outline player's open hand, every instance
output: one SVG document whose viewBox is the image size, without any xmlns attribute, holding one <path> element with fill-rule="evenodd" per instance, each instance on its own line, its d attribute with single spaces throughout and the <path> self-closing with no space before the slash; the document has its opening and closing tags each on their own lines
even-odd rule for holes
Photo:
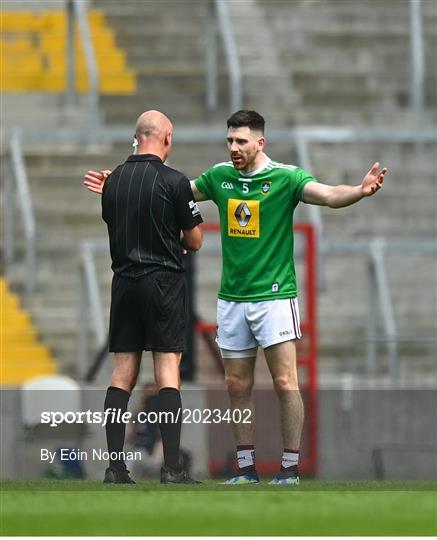
<svg viewBox="0 0 437 540">
<path fill-rule="evenodd" d="M 111 173 L 111 171 L 107 170 L 98 171 L 87 171 L 87 172 L 84 176 L 84 186 L 90 191 L 96 193 L 101 194 L 103 189 L 104 184 L 107 178 Z"/>
<path fill-rule="evenodd" d="M 363 179 L 361 186 L 362 190 L 363 196 L 370 196 L 377 192 L 380 188 L 381 189 L 384 178 L 388 168 L 383 168 L 379 173 L 378 171 L 380 167 L 380 163 L 376 162 L 369 171 Z"/>
</svg>

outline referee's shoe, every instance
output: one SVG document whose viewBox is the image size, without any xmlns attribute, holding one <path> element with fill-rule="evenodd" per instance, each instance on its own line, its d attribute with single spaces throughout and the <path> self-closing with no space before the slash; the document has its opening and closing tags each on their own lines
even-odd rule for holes
<svg viewBox="0 0 437 540">
<path fill-rule="evenodd" d="M 136 484 L 136 482 L 129 476 L 129 472 L 126 468 L 125 470 L 120 470 L 113 467 L 108 467 L 105 472 L 104 483 L 127 484 Z"/>
<path fill-rule="evenodd" d="M 161 470 L 160 484 L 200 484 L 203 483 L 190 477 L 186 470 L 182 469 L 179 472 L 169 468 L 170 467 L 162 467 Z"/>
</svg>

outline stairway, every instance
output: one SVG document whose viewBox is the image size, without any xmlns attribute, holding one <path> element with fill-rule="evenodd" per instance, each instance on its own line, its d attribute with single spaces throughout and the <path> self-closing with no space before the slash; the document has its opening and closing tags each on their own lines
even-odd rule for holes
<svg viewBox="0 0 437 540">
<path fill-rule="evenodd" d="M 96 153 L 80 146 L 54 152 L 49 147 L 45 150 L 28 148 L 25 157 L 34 209 L 37 229 L 37 290 L 35 295 L 24 298 L 24 303 L 61 364 L 61 371 L 75 377 L 78 373 L 77 347 L 79 306 L 79 270 L 81 262 L 80 245 L 82 241 L 95 239 L 105 241 L 107 237 L 106 225 L 101 218 L 100 197 L 89 192 L 82 187 L 82 176 L 87 169 L 113 168 L 126 158 L 131 151 L 130 140 L 124 145 L 116 145 Z M 184 171 L 188 178 L 193 178 L 211 165 L 226 158 L 225 150 L 214 144 L 196 144 L 196 150 L 199 154 L 197 160 L 192 160 L 192 145 L 177 143 L 171 155 L 171 165 Z M 200 278 L 199 313 L 208 321 L 213 321 L 215 316 L 215 301 L 220 265 L 219 256 L 211 258 L 200 255 L 199 262 L 206 274 Z M 111 278 L 109 252 L 107 256 L 97 257 L 97 267 L 106 325 L 108 321 Z M 14 290 L 20 291 L 25 278 L 23 264 L 19 262 L 10 270 L 10 279 Z M 23 260 L 24 248 L 21 224 L 17 217 L 17 260 Z M 217 221 L 217 213 L 213 203 L 206 203 L 201 210 L 205 220 Z M 207 234 L 210 243 L 217 244 L 217 236 Z M 93 355 L 95 349 L 91 332 L 90 345 Z"/>
<path fill-rule="evenodd" d="M 35 327 L 32 322 L 28 312 L 21 307 L 18 296 L 11 292 L 4 278 L 0 278 L 1 318 L 0 328 L 1 342 L 1 353 L 0 386 L 13 386 L 20 385 L 28 379 L 35 376 L 52 374 L 57 372 L 57 363 L 49 348 L 42 343 Z"/>
<path fill-rule="evenodd" d="M 400 125 L 410 117 L 404 103 L 396 98 L 394 82 L 387 82 L 387 99 L 381 99 L 382 91 L 371 81 L 374 76 L 383 77 L 382 67 L 398 44 L 405 57 L 405 9 L 394 17 L 387 30 L 388 39 L 381 44 L 363 42 L 364 24 L 385 26 L 387 15 L 378 24 L 378 14 L 370 16 L 358 2 L 312 1 L 272 2 L 258 3 L 251 19 L 251 11 L 244 13 L 241 4 L 232 6 L 233 19 L 242 53 L 246 102 L 265 115 L 269 128 L 308 123 Z M 170 1 L 166 3 L 126 1 L 122 3 L 94 0 L 92 7 L 105 10 L 110 27 L 114 29 L 117 44 L 127 52 L 127 62 L 138 74 L 137 92 L 131 96 L 103 96 L 102 101 L 108 124 L 134 125 L 137 116 L 145 109 L 158 108 L 169 114 L 175 125 L 175 143 L 169 163 L 192 179 L 212 165 L 227 158 L 225 139 L 225 121 L 228 111 L 227 80 L 222 63 L 220 69 L 220 108 L 215 114 L 208 113 L 204 106 L 205 91 L 203 71 L 207 0 L 186 3 Z M 67 148 L 44 148 L 26 147 L 26 162 L 37 222 L 38 289 L 35 297 L 25 299 L 25 306 L 58 359 L 63 372 L 77 376 L 77 358 L 79 245 L 83 239 L 106 239 L 106 230 L 101 218 L 100 199 L 81 188 L 82 176 L 86 169 L 113 168 L 131 152 L 130 139 L 124 143 L 97 149 L 74 145 Z M 322 182 L 357 184 L 376 159 L 390 168 L 383 190 L 374 197 L 349 208 L 338 210 L 322 209 L 325 237 L 339 241 L 366 239 L 378 236 L 394 239 L 405 237 L 424 239 L 436 237 L 436 145 L 425 145 L 420 153 L 410 144 L 361 144 L 311 145 L 312 171 Z M 367 294 L 366 275 L 367 261 L 364 256 L 336 257 L 327 255 L 324 261 L 324 288 L 319 294 L 321 363 L 353 355 L 351 344 L 363 339 L 365 331 Z M 387 263 L 396 316 L 400 331 L 418 335 L 435 333 L 437 299 L 433 257 L 388 257 Z M 221 264 L 220 256 L 210 254 L 217 247 L 217 237 L 208 233 L 205 237 L 205 246 L 196 257 L 198 268 L 197 312 L 207 321 L 213 321 Z M 206 124 L 216 123 L 223 126 L 223 145 L 208 143 L 187 144 L 177 141 L 178 125 Z M 97 264 L 104 314 L 108 313 L 111 276 L 109 257 L 101 257 Z M 361 42 L 343 50 L 329 28 L 332 21 L 335 28 L 344 39 L 346 21 L 360 32 Z M 270 79 L 263 85 L 253 36 L 261 32 L 264 24 L 270 28 L 260 40 L 264 62 L 271 56 Z M 267 153 L 276 160 L 291 163 L 293 149 L 287 144 L 268 144 Z M 25 278 L 22 264 L 16 263 L 11 272 L 11 286 L 18 291 Z M 329 63 L 337 79 L 343 81 L 342 98 L 336 97 L 332 80 L 325 77 Z M 205 221 L 217 221 L 217 212 L 213 203 L 202 203 L 201 208 Z M 418 347 L 413 358 L 431 358 L 432 349 Z M 292 86 L 291 96 L 287 97 L 281 64 Z M 375 73 L 368 70 L 378 45 L 381 49 L 377 56 Z M 362 77 L 366 94 L 362 100 L 356 77 Z M 433 87 L 428 84 L 428 110 L 434 102 Z M 297 86 L 299 76 L 303 82 L 309 71 L 312 78 Z M 427 26 L 432 45 L 435 32 Z M 270 101 L 265 96 L 271 88 L 274 98 Z M 23 244 L 18 242 L 19 255 L 23 253 Z M 285 47 L 293 44 L 293 56 Z M 353 22 L 362 15 L 364 23 Z M 405 348 L 405 357 L 412 348 Z"/>
<path fill-rule="evenodd" d="M 409 4 L 408 0 L 373 1 L 317 0 L 274 0 L 258 3 L 264 12 L 266 24 L 272 28 L 276 38 L 276 44 L 280 51 L 281 64 L 288 77 L 290 90 L 296 95 L 295 105 L 283 111 L 284 115 L 297 124 L 338 125 L 396 125 L 404 127 L 412 122 L 409 110 L 410 58 L 410 23 Z M 422 0 L 422 8 L 425 37 L 425 63 L 426 67 L 425 84 L 427 114 L 430 124 L 437 121 L 436 107 L 437 101 L 437 58 L 435 53 L 437 46 L 437 3 L 433 0 Z"/>
<path fill-rule="evenodd" d="M 2 127 L 7 129 L 16 127 L 33 128 L 43 125 L 45 129 L 64 127 L 83 128 L 87 126 L 87 105 L 88 77 L 82 43 L 76 30 L 75 53 L 75 87 L 77 94 L 76 103 L 65 108 L 65 94 L 67 86 L 66 34 L 67 20 L 64 3 L 55 1 L 29 4 L 20 0 L 14 3 L 2 2 L 1 36 L 2 82 Z M 112 94 L 131 95 L 136 91 L 136 75 L 126 63 L 126 54 L 118 45 L 113 31 L 108 25 L 104 12 L 100 10 L 90 10 L 88 20 L 96 57 L 99 76 L 100 92 L 104 95 Z"/>
<path fill-rule="evenodd" d="M 220 54 L 218 62 L 219 80 L 219 107 L 217 112 L 206 113 L 206 90 L 205 75 L 207 23 L 209 0 L 193 0 L 181 2 L 176 0 L 167 0 L 163 2 L 140 2 L 136 0 L 125 0 L 121 3 L 102 0 L 93 0 L 93 7 L 100 9 L 104 9 L 109 23 L 114 30 L 119 44 L 127 53 L 128 64 L 137 72 L 138 85 L 135 96 L 103 96 L 102 103 L 107 124 L 134 125 L 136 119 L 143 110 L 157 109 L 169 115 L 176 127 L 182 123 L 191 124 L 210 122 L 216 120 L 222 122 L 229 110 L 228 106 L 227 69 Z"/>
<path fill-rule="evenodd" d="M 3 67 L 2 84 L 2 92 L 45 92 L 60 93 L 66 90 L 67 82 L 66 78 L 67 16 L 65 10 L 52 10 L 36 12 L 2 10 L 1 46 Z M 135 74 L 127 68 L 125 53 L 117 47 L 113 31 L 107 26 L 104 11 L 92 10 L 87 13 L 91 37 L 96 57 L 101 94 L 133 94 L 137 88 Z M 88 78 L 83 46 L 78 30 L 76 30 L 75 41 L 75 83 L 77 92 L 83 93 L 88 91 Z"/>
<path fill-rule="evenodd" d="M 25 304 L 45 339 L 61 362 L 62 370 L 73 376 L 77 375 L 77 333 L 78 329 L 80 242 L 87 239 L 107 239 L 106 227 L 101 218 L 100 198 L 81 187 L 82 175 L 86 169 L 112 168 L 124 159 L 130 151 L 129 140 L 125 145 L 118 145 L 97 154 L 80 147 L 54 153 L 48 148 L 46 152 L 27 150 L 26 160 L 37 223 L 38 288 L 35 297 L 25 299 Z M 338 156 L 344 154 L 345 146 L 313 145 L 314 174 L 323 182 L 358 184 L 374 159 L 380 159 L 389 169 L 383 190 L 373 197 L 347 208 L 337 210 L 322 208 L 325 237 L 338 242 L 360 240 L 382 236 L 389 240 L 405 237 L 421 240 L 436 237 L 436 186 L 431 164 L 435 163 L 435 146 L 426 146 L 423 154 L 417 155 L 413 145 L 351 145 L 347 147 L 346 158 L 340 163 Z M 363 255 L 344 257 L 327 255 L 324 259 L 324 288 L 319 294 L 320 345 L 324 361 L 337 360 L 350 343 L 365 338 L 367 298 L 367 258 Z M 387 266 L 397 322 L 401 333 L 423 335 L 435 332 L 437 301 L 435 275 L 430 271 L 435 257 L 405 255 L 387 257 Z M 214 321 L 216 293 L 219 285 L 221 262 L 216 234 L 206 233 L 203 250 L 197 254 L 197 313 L 207 321 Z M 194 145 L 197 159 L 193 159 L 193 144 L 176 143 L 170 157 L 171 165 L 184 171 L 188 178 L 194 178 L 212 164 L 226 159 L 226 150 L 221 145 L 204 143 Z M 111 274 L 109 257 L 98 257 L 97 268 L 106 323 L 109 310 Z M 201 204 L 202 215 L 207 222 L 218 221 L 216 207 L 209 202 Z M 289 161 L 289 154 L 280 146 L 270 145 L 269 154 L 278 160 Z M 24 278 L 22 265 L 18 264 L 12 274 L 12 284 L 16 290 Z M 431 349 L 424 347 L 422 356 L 429 356 Z M 305 218 L 304 205 L 301 205 L 301 219 Z M 17 249 L 24 249 L 20 241 Z"/>
</svg>

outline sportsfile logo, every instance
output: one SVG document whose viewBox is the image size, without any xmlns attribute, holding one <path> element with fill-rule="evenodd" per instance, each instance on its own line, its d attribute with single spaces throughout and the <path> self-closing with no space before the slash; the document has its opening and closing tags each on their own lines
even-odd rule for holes
<svg viewBox="0 0 437 540">
<path fill-rule="evenodd" d="M 228 199 L 228 235 L 233 237 L 252 238 L 259 238 L 260 234 L 260 224 L 259 201 L 254 200 L 250 201 L 246 201 L 233 199 Z"/>
<path fill-rule="evenodd" d="M 46 424 L 51 427 L 56 428 L 63 424 L 96 424 L 104 427 L 109 424 L 158 424 L 177 423 L 180 421 L 184 424 L 202 424 L 235 423 L 251 423 L 251 409 L 246 409 L 242 410 L 238 409 L 234 410 L 217 408 L 211 409 L 207 408 L 201 409 L 178 408 L 176 413 L 169 411 L 161 411 L 157 412 L 153 411 L 140 411 L 135 415 L 128 411 L 122 413 L 120 409 L 112 408 L 107 408 L 104 412 L 88 410 L 86 411 L 69 411 L 65 412 L 57 411 L 42 411 L 40 417 L 41 424 Z"/>
</svg>

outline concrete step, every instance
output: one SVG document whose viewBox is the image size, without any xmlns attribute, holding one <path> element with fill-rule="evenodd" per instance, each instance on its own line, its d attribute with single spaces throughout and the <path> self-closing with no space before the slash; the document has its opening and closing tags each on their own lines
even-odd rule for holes
<svg viewBox="0 0 437 540">
<path fill-rule="evenodd" d="M 61 10 L 65 8 L 65 0 L 39 0 L 37 3 L 32 0 L 2 0 L 2 10 L 9 11 L 26 11 L 37 12 L 43 10 Z"/>
<path fill-rule="evenodd" d="M 52 148 L 46 146 L 44 150 L 35 150 L 30 147 L 25 147 L 25 160 L 28 171 L 30 184 L 38 184 L 46 179 L 45 182 L 65 185 L 68 183 L 73 183 L 80 186 L 85 166 L 89 169 L 96 169 L 107 168 L 108 160 L 112 163 L 119 163 L 124 159 L 132 149 L 130 140 L 125 143 L 114 145 L 106 145 L 102 146 L 100 152 L 96 154 L 95 150 L 79 145 L 75 145 L 66 151 L 58 150 L 55 154 Z M 132 128 L 134 133 L 134 125 Z"/>
<path fill-rule="evenodd" d="M 114 28 L 117 38 L 117 43 L 127 51 L 129 65 L 135 68 L 139 77 L 137 95 L 122 103 L 105 99 L 102 103 L 105 110 L 105 117 L 109 123 L 119 125 L 135 119 L 147 104 L 147 108 L 155 108 L 163 110 L 173 118 L 184 119 L 192 118 L 200 120 L 205 109 L 205 74 L 205 51 L 206 33 L 193 32 L 193 28 L 205 28 L 208 3 L 204 1 L 188 2 L 166 2 L 164 10 L 161 5 L 148 2 L 144 4 L 131 1 L 123 2 L 123 6 L 99 1 L 94 4 L 105 9 L 110 25 Z"/>
<path fill-rule="evenodd" d="M 382 125 L 389 125 L 393 127 L 405 128 L 407 126 L 413 127 L 414 123 L 400 120 L 405 115 L 411 112 L 404 104 L 404 108 L 400 108 L 395 102 L 391 101 L 380 108 L 367 105 L 358 109 L 356 106 L 346 109 L 343 106 L 340 110 L 334 107 L 325 107 L 323 103 L 311 106 L 311 108 L 299 108 L 289 112 L 294 125 L 342 126 L 365 127 L 369 127 L 373 126 L 378 128 Z M 430 124 L 433 125 L 437 119 L 437 113 L 430 105 L 425 112 Z M 404 98 L 403 102 L 406 103 Z"/>
<path fill-rule="evenodd" d="M 69 126 L 74 127 L 81 127 L 86 126 L 87 122 L 86 102 L 81 98 L 79 98 L 76 105 L 67 109 L 64 106 L 65 99 L 62 94 L 16 93 L 2 93 L 2 127 L 6 129 L 11 129 L 16 127 L 27 128 L 43 125 L 45 129 Z"/>
<path fill-rule="evenodd" d="M 382 23 L 384 26 L 385 36 L 391 40 L 392 38 L 403 37 L 407 43 L 410 35 L 409 20 L 409 15 L 397 17 L 394 15 L 387 17 L 383 23 L 380 14 L 376 13 L 372 16 L 360 16 L 357 12 L 350 15 L 338 13 L 327 13 L 323 11 L 319 13 L 315 10 L 306 16 L 301 14 L 299 19 L 294 17 L 294 25 L 290 18 L 290 10 L 282 10 L 275 13 L 272 18 L 276 28 L 282 31 L 291 31 L 304 33 L 302 28 L 305 28 L 305 34 L 332 35 L 345 36 L 356 35 L 364 37 L 367 36 L 372 39 L 374 39 Z M 433 37 L 437 34 L 435 26 L 435 17 L 427 16 L 424 19 L 424 28 L 427 38 Z"/>
<path fill-rule="evenodd" d="M 142 102 L 144 106 L 140 107 L 137 103 L 132 102 L 124 104 L 122 107 L 115 107 L 111 109 L 109 103 L 105 108 L 107 109 L 106 116 L 106 120 L 109 125 L 118 126 L 134 125 L 137 118 L 143 111 L 151 108 L 159 110 L 168 115 L 176 127 L 178 124 L 191 122 L 196 123 L 205 122 L 206 117 L 203 108 L 207 98 L 200 92 L 199 97 L 186 95 L 179 102 L 175 103 L 177 95 L 170 93 L 157 96 L 145 96 Z M 221 103 L 227 103 L 227 98 L 222 98 Z"/>
<path fill-rule="evenodd" d="M 101 152 L 88 151 L 82 146 L 75 146 L 66 151 L 58 150 L 55 154 L 51 148 L 46 147 L 44 151 L 35 152 L 32 148 L 26 148 L 25 158 L 30 184 L 35 183 L 38 187 L 45 182 L 52 184 L 75 185 L 81 178 L 86 166 L 90 169 L 110 168 L 124 161 L 132 149 L 130 139 L 125 142 L 112 146 L 102 146 Z M 220 142 L 206 142 L 186 143 L 178 140 L 178 129 L 181 125 L 175 124 L 174 144 L 169 159 L 171 166 L 176 166 L 175 162 L 192 163 L 193 159 L 189 152 L 195 151 L 197 167 L 200 171 L 218 162 L 230 159 L 226 147 L 226 125 L 225 120 L 222 116 L 221 122 L 213 125 L 222 127 L 224 139 Z M 194 130 L 197 125 L 192 125 Z"/>
<path fill-rule="evenodd" d="M 189 0 L 181 3 L 175 0 L 165 0 L 164 4 L 160 2 L 148 2 L 142 3 L 135 0 L 126 0 L 121 4 L 114 2 L 108 3 L 107 0 L 93 0 L 93 4 L 96 8 L 100 8 L 104 9 L 108 17 L 113 17 L 117 19 L 122 19 L 129 18 L 133 27 L 143 18 L 163 18 L 167 19 L 171 17 L 177 18 L 180 17 L 188 17 L 197 13 L 206 15 L 208 4 L 207 0 Z"/>
<path fill-rule="evenodd" d="M 313 121 L 336 124 L 343 116 L 355 119 L 357 123 L 374 123 L 374 110 L 380 120 L 385 117 L 383 109 L 392 104 L 392 108 L 409 107 L 409 61 L 404 60 L 409 57 L 409 8 L 403 3 L 398 3 L 395 10 L 392 3 L 363 3 L 333 2 L 321 3 L 293 3 L 272 3 L 265 11 L 266 18 L 275 29 L 278 45 L 282 52 L 282 60 L 288 70 L 301 107 L 294 115 L 293 121 L 307 123 Z M 437 45 L 437 35 L 435 21 L 435 6 L 430 10 L 429 5 L 424 21 L 426 35 L 427 65 L 432 66 L 435 62 L 434 51 Z M 426 100 L 431 113 L 437 100 L 436 84 L 432 73 L 436 70 L 429 69 L 426 83 Z M 377 81 L 386 74 L 388 69 L 391 75 L 382 93 Z M 381 49 L 379 36 L 382 26 L 385 35 L 390 36 Z M 364 77 L 356 86 L 346 79 L 360 74 Z M 336 86 L 330 83 L 330 77 L 340 78 Z M 392 122 L 397 115 L 393 109 L 393 117 L 387 116 L 387 121 Z M 345 116 L 345 110 L 352 110 Z"/>
</svg>

